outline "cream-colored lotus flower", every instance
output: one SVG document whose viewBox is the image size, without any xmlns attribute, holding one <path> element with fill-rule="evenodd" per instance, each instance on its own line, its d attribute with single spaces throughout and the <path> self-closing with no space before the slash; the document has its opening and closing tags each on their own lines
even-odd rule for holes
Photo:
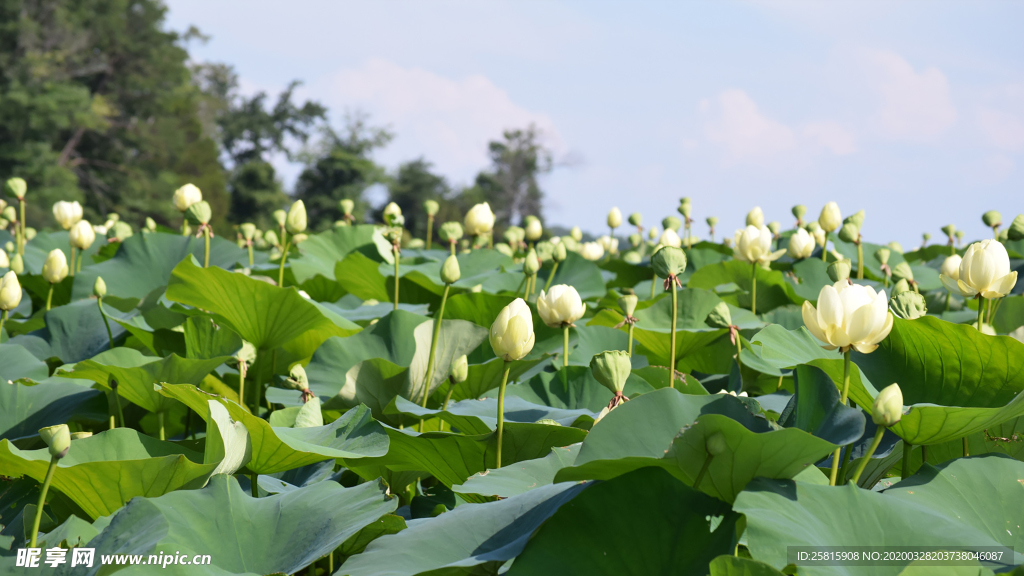
<svg viewBox="0 0 1024 576">
<path fill-rule="evenodd" d="M 682 246 L 682 241 L 676 232 L 676 231 L 670 228 L 666 228 L 659 238 L 659 245 L 668 246 L 679 248 Z"/>
<path fill-rule="evenodd" d="M 788 246 L 788 252 L 790 256 L 796 259 L 802 259 L 807 258 L 812 254 L 816 244 L 815 238 L 804 229 L 800 228 L 790 236 Z"/>
<path fill-rule="evenodd" d="M 986 299 L 1003 297 L 1010 293 L 1016 283 L 1017 271 L 1010 271 L 1008 254 L 1004 246 L 997 240 L 988 239 L 972 244 L 967 250 L 959 266 L 959 277 L 954 278 L 946 274 L 940 274 L 940 278 L 944 286 L 951 291 L 958 291 L 964 298 L 972 298 L 978 295 Z"/>
<path fill-rule="evenodd" d="M 617 238 L 613 238 L 608 235 L 603 235 L 596 240 L 600 244 L 604 251 L 613 254 L 617 253 L 617 250 L 619 242 Z"/>
<path fill-rule="evenodd" d="M 464 229 L 466 234 L 474 236 L 490 233 L 494 227 L 495 217 L 488 203 L 484 202 L 473 206 L 467 213 L 464 219 Z"/>
<path fill-rule="evenodd" d="M 514 361 L 525 357 L 533 348 L 535 341 L 532 314 L 529 307 L 520 297 L 501 310 L 491 327 L 489 335 L 490 344 L 496 355 L 507 361 Z"/>
<path fill-rule="evenodd" d="M 542 237 L 543 233 L 543 228 L 541 222 L 538 218 L 531 218 L 526 223 L 524 231 L 524 235 L 527 240 L 536 241 Z"/>
<path fill-rule="evenodd" d="M 940 274 L 944 275 L 954 280 L 959 280 L 959 268 L 962 262 L 962 258 L 958 255 L 955 254 L 947 257 L 943 262 L 940 269 Z"/>
<path fill-rule="evenodd" d="M 7 311 L 14 310 L 20 303 L 22 296 L 22 290 L 15 271 L 8 271 L 0 280 L 0 310 Z"/>
<path fill-rule="evenodd" d="M 64 230 L 69 230 L 75 224 L 82 219 L 83 213 L 82 206 L 76 201 L 72 202 L 62 201 L 58 201 L 53 206 L 53 213 L 56 220 Z"/>
<path fill-rule="evenodd" d="M 820 227 L 827 233 L 835 232 L 842 224 L 842 219 L 839 207 L 836 202 L 829 202 L 823 207 L 818 220 Z"/>
<path fill-rule="evenodd" d="M 48 255 L 42 269 L 42 275 L 47 282 L 54 284 L 61 282 L 68 276 L 69 272 L 68 262 L 64 252 L 60 249 L 54 249 Z"/>
<path fill-rule="evenodd" d="M 578 242 L 582 241 L 582 237 L 583 237 L 581 229 L 577 226 L 574 226 L 570 231 L 570 237 Z"/>
<path fill-rule="evenodd" d="M 888 301 L 884 291 L 875 292 L 870 286 L 851 284 L 844 280 L 833 285 L 825 285 L 819 293 L 817 310 L 809 301 L 803 303 L 802 314 L 805 325 L 814 336 L 827 344 L 825 348 L 831 350 L 838 348 L 844 352 L 852 348 L 862 353 L 869 353 L 876 349 L 878 344 L 888 336 L 893 324 L 892 314 L 888 310 Z"/>
<path fill-rule="evenodd" d="M 181 212 L 185 212 L 189 207 L 198 202 L 202 201 L 202 194 L 199 188 L 190 183 L 179 188 L 174 192 L 172 200 L 175 208 Z"/>
<path fill-rule="evenodd" d="M 759 227 L 764 226 L 764 215 L 762 209 L 759 207 L 755 207 L 747 214 L 745 222 L 747 226 L 752 226 Z"/>
<path fill-rule="evenodd" d="M 560 327 L 571 324 L 583 317 L 586 310 L 586 304 L 582 302 L 581 298 L 574 287 L 565 284 L 552 286 L 549 292 L 542 290 L 536 301 L 538 311 L 545 324 L 551 327 Z"/>
<path fill-rule="evenodd" d="M 0 268 L 10 268 L 10 261 L 6 251 L 0 249 Z"/>
<path fill-rule="evenodd" d="M 597 242 L 586 242 L 581 245 L 580 251 L 580 255 L 584 258 L 591 261 L 595 261 L 599 260 L 603 257 L 605 252 L 603 247 Z"/>
<path fill-rule="evenodd" d="M 763 264 L 775 260 L 785 254 L 786 250 L 782 249 L 772 252 L 771 247 L 773 235 L 767 227 L 763 226 L 757 227 L 749 224 L 745 229 L 737 230 L 734 236 L 734 255 L 737 259 L 748 262 Z"/>
<path fill-rule="evenodd" d="M 93 227 L 86 220 L 80 220 L 72 226 L 69 232 L 70 243 L 74 247 L 81 250 L 86 250 L 92 245 L 96 237 L 96 233 Z"/>
<path fill-rule="evenodd" d="M 607 223 L 609 227 L 613 229 L 621 226 L 622 222 L 622 214 L 618 207 L 613 207 L 610 211 L 607 217 Z"/>
</svg>

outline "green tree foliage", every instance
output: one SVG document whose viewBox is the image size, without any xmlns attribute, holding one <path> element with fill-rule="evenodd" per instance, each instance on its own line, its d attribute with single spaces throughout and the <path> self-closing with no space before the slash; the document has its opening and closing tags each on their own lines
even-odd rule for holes
<svg viewBox="0 0 1024 576">
<path fill-rule="evenodd" d="M 443 207 L 450 201 L 451 189 L 444 177 L 431 171 L 432 164 L 422 158 L 401 164 L 396 173 L 388 182 L 389 201 L 394 202 L 401 208 L 405 219 L 405 226 L 416 238 L 424 238 L 426 233 L 427 217 L 424 207 L 424 201 L 435 200 Z M 449 210 L 442 210 L 437 214 L 438 222 L 446 221 L 439 219 L 449 215 Z M 381 220 L 380 214 L 376 214 L 374 219 Z M 460 219 L 455 214 L 454 219 Z"/>
<path fill-rule="evenodd" d="M 532 125 L 525 129 L 510 130 L 503 133 L 504 140 L 490 142 L 488 148 L 492 169 L 479 173 L 474 186 L 490 204 L 495 213 L 497 226 L 502 227 L 520 221 L 527 215 L 541 216 L 543 194 L 538 181 L 540 176 L 551 171 L 553 167 L 552 153 L 541 143 L 541 133 Z"/>
</svg>

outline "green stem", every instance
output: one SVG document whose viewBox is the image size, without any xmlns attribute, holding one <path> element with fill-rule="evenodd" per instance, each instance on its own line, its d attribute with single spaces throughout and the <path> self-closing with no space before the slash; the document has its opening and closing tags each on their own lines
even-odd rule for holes
<svg viewBox="0 0 1024 576">
<path fill-rule="evenodd" d="M 20 221 L 19 223 L 21 236 L 21 240 L 18 253 L 23 256 L 26 243 L 27 243 L 25 213 L 25 202 L 23 198 L 19 199 L 20 211 Z"/>
<path fill-rule="evenodd" d="M 873 441 L 868 451 L 862 459 L 855 471 L 851 479 L 851 483 L 855 485 L 857 484 L 869 460 L 880 444 L 885 428 L 880 425 L 876 430 L 876 431 Z"/>
<path fill-rule="evenodd" d="M 910 464 L 910 455 L 914 446 L 903 439 L 903 450 L 901 472 L 901 480 L 910 476 L 909 468 Z"/>
<path fill-rule="evenodd" d="M 456 255 L 456 243 L 455 241 L 451 241 L 450 246 L 451 251 L 451 255 L 454 256 Z"/>
<path fill-rule="evenodd" d="M 862 242 L 858 241 L 856 245 L 857 245 L 858 262 L 857 275 L 858 279 L 864 279 L 864 266 L 863 249 Z"/>
<path fill-rule="evenodd" d="M 978 331 L 982 332 L 983 321 L 984 307 L 985 299 L 979 295 L 977 296 L 978 302 L 978 306 L 977 327 Z"/>
<path fill-rule="evenodd" d="M 279 268 L 279 273 L 278 286 L 283 288 L 283 282 L 284 272 L 286 260 L 290 246 L 290 239 L 285 241 L 281 256 L 281 260 Z"/>
<path fill-rule="evenodd" d="M 55 455 L 51 459 L 40 493 L 30 538 L 29 548 L 35 548 L 37 540 L 45 499 L 57 465 L 58 459 Z"/>
<path fill-rule="evenodd" d="M 77 261 L 77 272 L 81 272 L 82 266 L 82 262 L 84 259 L 85 254 L 84 253 L 84 249 L 81 254 L 78 256 Z"/>
<path fill-rule="evenodd" d="M 208 225 L 204 229 L 204 268 L 209 268 L 210 244 L 211 231 Z"/>
<path fill-rule="evenodd" d="M 248 251 L 249 265 L 251 269 L 254 265 L 254 253 L 252 243 L 251 245 L 251 241 L 248 245 Z"/>
<path fill-rule="evenodd" d="M 756 303 L 757 289 L 756 280 L 757 262 L 752 262 L 752 307 L 751 309 L 752 313 L 756 315 Z"/>
<path fill-rule="evenodd" d="M 433 215 L 428 215 L 427 219 L 428 227 L 427 225 L 426 242 L 426 250 L 430 250 L 432 245 L 433 225 L 434 218 Z"/>
<path fill-rule="evenodd" d="M 657 283 L 658 277 L 655 273 L 652 279 L 651 290 L 650 299 L 653 300 L 655 296 L 655 291 Z"/>
<path fill-rule="evenodd" d="M 550 272 L 544 288 L 545 292 L 549 290 L 558 267 L 559 263 L 558 261 L 555 261 L 552 268 Z"/>
<path fill-rule="evenodd" d="M 399 306 L 399 288 L 400 284 L 399 271 L 400 260 L 399 255 L 399 249 L 397 245 L 393 245 L 394 261 L 394 269 L 395 273 L 394 286 L 394 309 L 397 310 Z"/>
<path fill-rule="evenodd" d="M 850 350 L 844 351 L 844 377 L 840 403 L 846 406 L 849 390 L 851 361 Z M 837 448 L 834 452 L 831 466 L 830 477 L 830 485 L 835 487 L 837 479 L 840 464 L 841 448 Z"/>
<path fill-rule="evenodd" d="M 188 235 L 187 228 L 187 223 L 186 219 L 183 218 L 182 224 L 181 227 L 181 234 L 182 236 L 186 236 Z"/>
<path fill-rule="evenodd" d="M 48 311 L 51 309 L 52 294 L 53 294 L 54 285 L 51 283 L 49 287 L 47 297 L 45 310 Z"/>
<path fill-rule="evenodd" d="M 674 388 L 674 383 L 676 360 L 676 352 L 677 308 L 677 294 L 675 278 L 670 277 L 669 280 L 671 286 L 672 298 L 671 338 L 670 351 L 670 356 L 669 377 L 670 387 Z"/>
<path fill-rule="evenodd" d="M 710 454 L 708 454 L 694 482 L 693 487 L 695 490 L 699 490 L 700 485 L 709 468 L 711 462 L 714 456 Z"/>
<path fill-rule="evenodd" d="M 107 317 L 102 307 L 102 297 L 98 297 L 98 306 L 106 328 L 108 334 L 108 338 L 110 343 L 110 349 L 114 349 L 114 343 L 111 330 L 109 324 Z"/>
<path fill-rule="evenodd" d="M 446 395 L 444 402 L 442 406 L 442 410 L 446 410 L 454 391 L 455 383 L 449 382 L 449 389 Z"/>
<path fill-rule="evenodd" d="M 503 434 L 503 425 L 504 421 L 503 412 L 506 386 L 510 370 L 511 361 L 506 360 L 504 363 L 504 369 L 501 383 L 499 390 L 497 413 L 497 441 L 496 468 L 501 468 L 501 458 Z"/>
<path fill-rule="evenodd" d="M 157 416 L 159 429 L 159 439 L 162 441 L 166 440 L 165 426 L 165 422 L 164 411 L 159 411 L 161 412 L 157 412 Z"/>
<path fill-rule="evenodd" d="M 120 423 L 120 427 L 126 427 L 126 423 L 124 418 L 122 406 L 120 402 L 119 393 L 117 388 L 116 381 L 112 381 L 116 384 L 113 387 L 114 401 L 117 410 L 118 416 L 118 420 Z"/>
<path fill-rule="evenodd" d="M 846 472 L 850 462 L 851 461 L 853 444 L 851 443 L 846 445 L 843 454 L 842 461 L 837 480 L 841 478 L 846 478 Z"/>
<path fill-rule="evenodd" d="M 9 312 L 7 310 L 3 310 L 0 314 L 0 335 L 2 335 L 2 333 L 3 327 L 8 317 Z"/>
<path fill-rule="evenodd" d="M 569 364 L 569 324 L 563 324 L 563 367 L 567 367 Z"/>
<path fill-rule="evenodd" d="M 949 311 L 950 307 L 951 297 L 952 293 L 948 291 L 947 292 L 947 296 L 945 300 L 945 306 L 944 311 Z"/>
<path fill-rule="evenodd" d="M 742 343 L 741 336 L 737 330 L 736 336 L 737 354 L 736 358 L 738 366 L 742 366 L 740 358 L 741 353 L 742 349 Z"/>
<path fill-rule="evenodd" d="M 75 273 L 77 249 L 72 245 L 70 250 L 71 256 L 71 260 L 69 269 L 70 273 L 70 276 L 74 277 Z"/>
<path fill-rule="evenodd" d="M 432 379 L 434 369 L 436 348 L 442 324 L 446 300 L 449 293 L 450 285 L 446 283 L 438 312 L 434 320 L 434 327 L 428 360 L 427 368 L 423 385 L 424 388 L 421 406 L 426 408 L 429 397 L 429 390 Z M 423 432 L 423 419 L 420 422 L 420 432 Z"/>
<path fill-rule="evenodd" d="M 630 323 L 628 325 L 628 336 L 627 353 L 630 357 L 632 355 L 633 341 L 633 336 L 634 324 Z"/>
<path fill-rule="evenodd" d="M 239 401 L 242 406 L 247 406 L 245 395 L 245 381 L 247 369 L 247 364 L 243 361 L 239 363 Z"/>
<path fill-rule="evenodd" d="M 822 251 L 821 258 L 823 262 L 827 262 L 827 251 L 828 237 L 826 232 L 825 241 L 822 246 Z"/>
</svg>

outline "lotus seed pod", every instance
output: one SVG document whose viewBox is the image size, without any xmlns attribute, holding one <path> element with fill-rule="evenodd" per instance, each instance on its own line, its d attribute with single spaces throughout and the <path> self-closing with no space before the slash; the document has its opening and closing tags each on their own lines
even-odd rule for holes
<svg viewBox="0 0 1024 576">
<path fill-rule="evenodd" d="M 450 377 L 452 384 L 456 384 L 464 382 L 468 377 L 468 360 L 466 355 L 462 355 L 454 360 L 451 365 L 450 373 Z"/>
<path fill-rule="evenodd" d="M 672 246 L 664 246 L 652 255 L 651 263 L 657 276 L 661 278 L 668 278 L 671 276 L 677 276 L 685 270 L 687 263 L 686 256 L 682 249 Z"/>
<path fill-rule="evenodd" d="M 614 393 L 621 393 L 631 372 L 631 361 L 628 353 L 620 350 L 607 351 L 594 355 L 590 363 L 591 372 L 595 379 Z"/>
<path fill-rule="evenodd" d="M 911 290 L 907 290 L 894 295 L 889 302 L 889 306 L 896 315 L 906 320 L 913 320 L 921 317 L 927 315 L 927 306 L 925 296 Z"/>
<path fill-rule="evenodd" d="M 573 226 L 570 232 L 570 237 L 577 242 L 581 242 L 583 237 L 581 229 L 577 226 Z"/>
<path fill-rule="evenodd" d="M 828 265 L 827 272 L 830 278 L 834 283 L 848 280 L 851 273 L 851 262 L 846 259 L 834 262 Z"/>
<path fill-rule="evenodd" d="M 22 255 L 15 253 L 10 258 L 10 263 L 9 270 L 19 275 L 24 272 L 24 261 Z"/>
<path fill-rule="evenodd" d="M 24 230 L 24 235 L 26 240 L 32 240 L 37 234 L 37 230 L 32 227 L 26 227 Z"/>
<path fill-rule="evenodd" d="M 925 231 L 922 235 L 923 240 L 926 245 L 931 238 L 931 234 Z"/>
<path fill-rule="evenodd" d="M 461 275 L 459 263 L 456 257 L 452 255 L 448 256 L 443 264 L 440 275 L 442 281 L 446 284 L 453 284 L 460 279 Z"/>
<path fill-rule="evenodd" d="M 875 424 L 879 426 L 889 427 L 894 425 L 901 420 L 903 408 L 903 396 L 900 388 L 898 384 L 894 383 L 881 391 L 875 400 L 872 407 L 872 419 Z"/>
<path fill-rule="evenodd" d="M 955 233 L 956 238 L 958 243 L 962 242 L 965 235 L 964 231 L 962 230 L 957 230 Z"/>
<path fill-rule="evenodd" d="M 523 266 L 523 270 L 525 274 L 530 275 L 536 274 L 540 267 L 539 261 L 536 252 L 536 250 L 531 248 L 527 254 Z"/>
<path fill-rule="evenodd" d="M 813 234 L 818 231 L 822 230 L 817 220 L 813 220 L 807 223 L 803 226 L 808 232 Z"/>
<path fill-rule="evenodd" d="M 904 261 L 897 264 L 892 271 L 892 275 L 896 280 L 907 279 L 908 283 L 914 280 L 914 275 L 910 266 L 906 261 Z"/>
<path fill-rule="evenodd" d="M 767 224 L 767 228 L 771 231 L 773 235 L 777 236 L 781 228 L 781 224 L 776 221 L 772 221 Z"/>
<path fill-rule="evenodd" d="M 677 210 L 684 218 L 688 219 L 691 217 L 692 209 L 690 203 L 680 204 Z"/>
<path fill-rule="evenodd" d="M 708 315 L 705 321 L 705 323 L 714 328 L 727 329 L 732 326 L 731 313 L 726 302 L 719 302 Z"/>
<path fill-rule="evenodd" d="M 760 207 L 756 207 L 747 214 L 746 219 L 746 226 L 752 226 L 759 227 L 764 226 L 764 215 L 762 210 Z"/>
<path fill-rule="evenodd" d="M 839 229 L 838 237 L 845 242 L 854 243 L 858 243 L 860 235 L 858 227 L 852 223 L 846 223 Z"/>
<path fill-rule="evenodd" d="M 62 424 L 44 428 L 39 430 L 39 435 L 48 448 L 49 454 L 54 458 L 61 459 L 66 455 L 70 447 L 71 439 L 70 430 L 66 424 Z"/>
<path fill-rule="evenodd" d="M 13 222 L 17 221 L 17 209 L 13 206 L 8 206 L 3 209 L 2 214 L 3 218 L 9 222 Z"/>
<path fill-rule="evenodd" d="M 949 224 L 942 227 L 941 230 L 944 234 L 951 238 L 954 236 L 957 227 L 953 224 Z"/>
<path fill-rule="evenodd" d="M 634 294 L 626 294 L 618 298 L 617 301 L 625 316 L 630 317 L 634 316 L 638 302 L 638 297 Z"/>
<path fill-rule="evenodd" d="M 24 198 L 27 192 L 27 182 L 23 179 L 18 177 L 14 177 L 7 180 L 4 187 L 8 196 L 14 197 L 20 200 Z"/>
<path fill-rule="evenodd" d="M 905 279 L 899 279 L 893 286 L 892 290 L 892 294 L 895 295 L 905 292 L 910 291 L 910 287 L 909 282 Z"/>
<path fill-rule="evenodd" d="M 713 456 L 717 456 L 723 453 L 729 448 L 725 436 L 720 432 L 716 432 L 706 438 L 706 449 L 709 455 Z"/>
<path fill-rule="evenodd" d="M 643 242 L 643 238 L 641 234 L 637 233 L 633 233 L 628 236 L 628 240 L 633 248 L 638 248 Z"/>
<path fill-rule="evenodd" d="M 430 216 L 436 215 L 440 207 L 438 202 L 434 200 L 426 200 L 423 204 L 424 209 L 426 213 Z"/>
<path fill-rule="evenodd" d="M 887 246 L 892 250 L 900 254 L 904 254 L 904 251 L 901 244 L 895 241 L 891 241 Z"/>
<path fill-rule="evenodd" d="M 192 205 L 202 200 L 202 194 L 199 188 L 190 183 L 177 189 L 174 193 L 172 199 L 172 203 L 179 212 L 185 212 Z"/>
<path fill-rule="evenodd" d="M 150 217 L 145 218 L 145 229 L 149 232 L 156 232 L 157 228 L 157 223 Z"/>
<path fill-rule="evenodd" d="M 205 201 L 200 201 L 192 204 L 185 212 L 185 216 L 191 224 L 196 225 L 208 224 L 212 216 L 212 210 L 209 204 Z"/>
<path fill-rule="evenodd" d="M 552 255 L 552 259 L 556 262 L 560 262 L 564 261 L 567 257 L 567 248 L 565 242 L 560 242 L 554 246 L 554 250 Z"/>
<path fill-rule="evenodd" d="M 1009 240 L 1017 241 L 1018 240 L 1024 239 L 1024 213 L 1015 217 L 1007 231 L 1007 236 Z M 958 232 L 957 237 L 962 236 L 962 232 Z"/>
<path fill-rule="evenodd" d="M 838 205 L 834 202 L 828 202 L 823 208 L 818 220 L 820 227 L 827 233 L 833 232 L 841 226 L 842 222 L 842 217 Z"/>
<path fill-rule="evenodd" d="M 706 222 L 709 227 L 713 228 L 718 224 L 719 220 L 716 216 L 710 216 L 706 218 Z"/>
<path fill-rule="evenodd" d="M 851 223 L 855 225 L 858 230 L 863 227 L 863 224 L 865 216 L 865 212 L 863 209 L 844 219 L 844 224 Z"/>
<path fill-rule="evenodd" d="M 355 204 L 353 200 L 347 198 L 339 201 L 339 207 L 342 212 L 345 216 L 351 216 L 355 206 Z"/>
<path fill-rule="evenodd" d="M 662 227 L 666 229 L 670 229 L 677 232 L 681 226 L 681 221 L 677 218 L 673 216 L 667 216 L 662 221 Z"/>
<path fill-rule="evenodd" d="M 107 292 L 107 288 L 105 282 L 102 277 L 98 276 L 97 277 L 93 287 L 93 294 L 98 298 L 102 298 L 106 296 Z"/>
<path fill-rule="evenodd" d="M 302 200 L 297 200 L 290 208 L 287 215 L 286 226 L 287 231 L 291 234 L 297 234 L 305 231 L 307 226 L 307 218 L 305 206 Z"/>
<path fill-rule="evenodd" d="M 875 251 L 874 255 L 877 261 L 882 265 L 887 265 L 891 254 L 891 249 L 884 247 L 882 247 Z"/>
<path fill-rule="evenodd" d="M 442 225 L 439 230 L 439 236 L 444 240 L 450 242 L 456 242 L 462 238 L 464 234 L 462 225 L 456 221 L 451 221 L 443 224 Z"/>
<path fill-rule="evenodd" d="M 287 212 L 282 209 L 278 209 L 273 212 L 272 215 L 273 218 L 278 225 L 280 227 L 284 226 L 287 218 Z"/>
<path fill-rule="evenodd" d="M 621 212 L 617 207 L 613 207 L 610 211 L 607 217 L 607 223 L 610 228 L 618 228 L 622 223 L 622 216 Z"/>
<path fill-rule="evenodd" d="M 807 207 L 804 205 L 796 205 L 792 207 L 791 212 L 796 219 L 802 220 L 807 211 Z"/>
<path fill-rule="evenodd" d="M 108 229 L 106 235 L 109 241 L 110 240 L 122 242 L 133 235 L 132 227 L 126 222 L 117 221 Z"/>
<path fill-rule="evenodd" d="M 68 276 L 69 272 L 67 257 L 61 249 L 54 249 L 48 255 L 42 269 L 42 275 L 46 281 L 52 284 L 60 283 Z"/>
<path fill-rule="evenodd" d="M 244 223 L 239 226 L 239 229 L 242 234 L 244 239 L 251 242 L 255 237 L 257 229 L 255 225 L 251 223 Z"/>
<path fill-rule="evenodd" d="M 119 214 L 113 212 L 108 214 L 107 218 L 111 225 L 116 222 L 120 221 L 120 217 Z"/>
<path fill-rule="evenodd" d="M 642 225 L 642 215 L 638 212 L 634 212 L 629 216 L 628 221 L 631 225 L 638 227 Z"/>
<path fill-rule="evenodd" d="M 648 230 L 648 239 L 655 242 L 659 237 L 660 233 L 657 227 L 653 227 Z"/>
<path fill-rule="evenodd" d="M 12 259 L 12 264 L 11 268 L 0 280 L 0 309 L 9 312 L 17 308 L 21 301 L 22 297 L 22 289 L 18 280 L 13 264 L 16 259 L 20 262 L 20 255 L 16 255 Z"/>
<path fill-rule="evenodd" d="M 982 216 L 983 223 L 987 226 L 991 228 L 996 228 L 1001 226 L 1002 218 L 1000 212 L 993 210 L 985 212 Z"/>
<path fill-rule="evenodd" d="M 686 204 L 691 204 L 691 198 L 689 197 L 684 197 L 680 198 L 680 203 L 681 205 Z"/>
</svg>

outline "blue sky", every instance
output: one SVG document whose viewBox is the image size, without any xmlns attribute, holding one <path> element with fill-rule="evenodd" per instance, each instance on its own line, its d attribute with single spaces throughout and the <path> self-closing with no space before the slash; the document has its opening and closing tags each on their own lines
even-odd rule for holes
<svg viewBox="0 0 1024 576">
<path fill-rule="evenodd" d="M 938 238 L 940 226 L 953 222 L 971 237 L 987 237 L 979 216 L 986 209 L 1000 209 L 1007 223 L 1020 211 L 1024 174 L 1024 48 L 1019 32 L 1024 3 L 916 1 L 890 2 L 708 2 L 563 2 L 552 0 L 501 2 L 380 1 L 376 2 L 169 0 L 169 27 L 181 30 L 194 23 L 213 40 L 191 48 L 195 59 L 233 63 L 246 91 L 277 92 L 293 79 L 303 79 L 302 97 L 319 100 L 331 109 L 333 122 L 340 125 L 345 110 L 363 110 L 398 136 L 376 159 L 389 167 L 422 155 L 455 184 L 466 184 L 487 164 L 485 146 L 505 129 L 535 123 L 565 165 L 544 179 L 547 217 L 551 222 L 600 232 L 609 207 L 641 212 L 649 224 L 675 212 L 679 196 L 692 196 L 695 217 L 719 216 L 719 232 L 732 233 L 752 206 L 761 205 L 768 219 L 791 225 L 790 206 L 803 202 L 815 215 L 826 201 L 836 200 L 845 213 L 866 209 L 865 234 L 872 241 L 896 240 L 914 246 L 925 229 Z M 277 160 L 287 181 L 299 170 Z"/>
</svg>

